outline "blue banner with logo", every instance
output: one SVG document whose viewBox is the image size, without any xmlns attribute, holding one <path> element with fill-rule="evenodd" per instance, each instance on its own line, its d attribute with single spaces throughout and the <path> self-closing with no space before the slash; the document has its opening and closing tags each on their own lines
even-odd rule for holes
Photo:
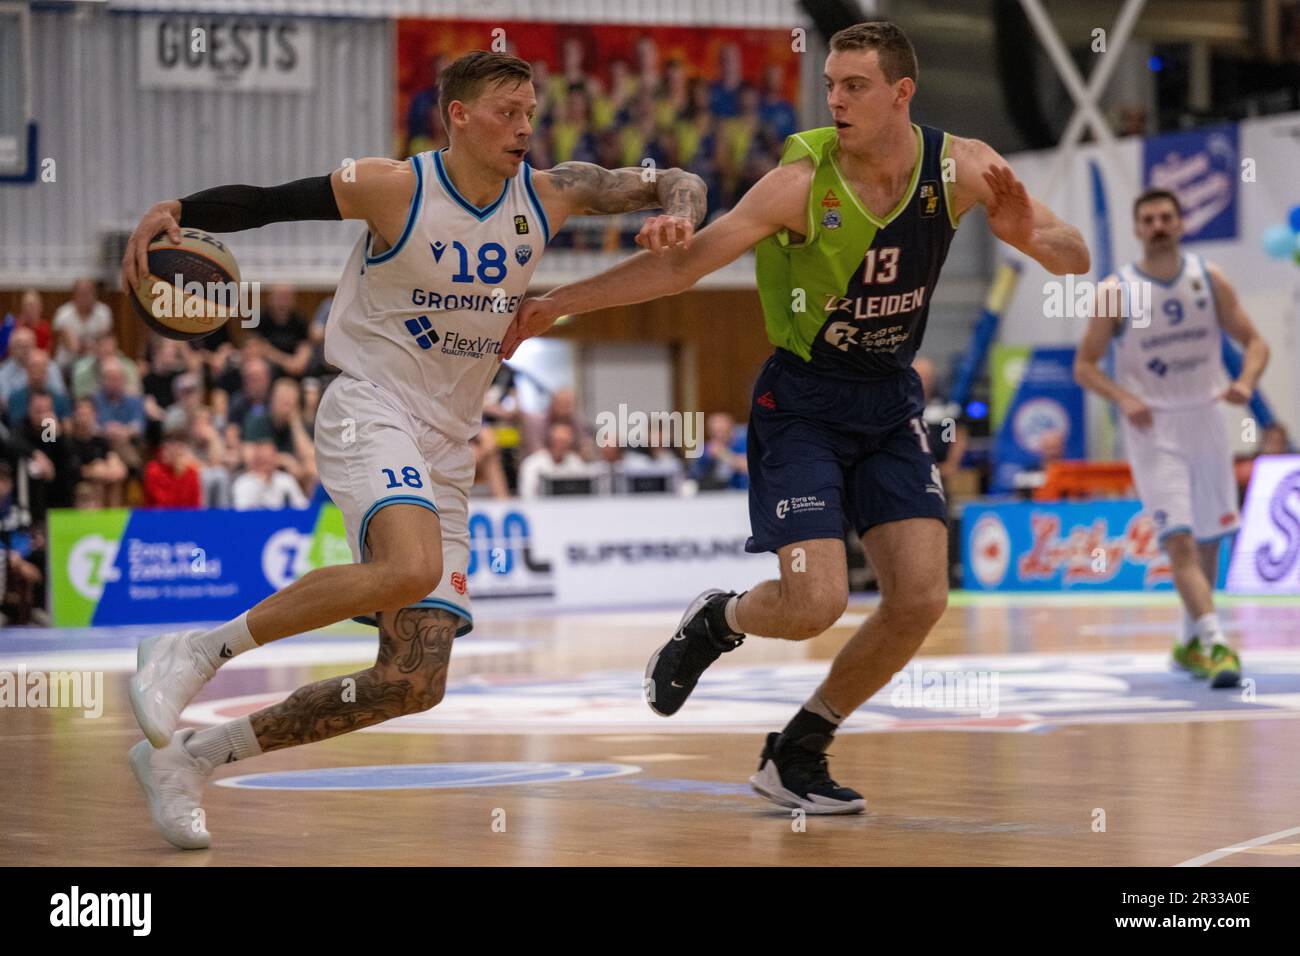
<svg viewBox="0 0 1300 956">
<path fill-rule="evenodd" d="M 1195 129 L 1145 138 L 1143 145 L 1143 182 L 1148 187 L 1167 189 L 1177 195 L 1183 211 L 1184 242 L 1237 239 L 1238 232 L 1239 135 L 1235 123 Z"/>
<path fill-rule="evenodd" d="M 961 517 L 963 587 L 970 590 L 1041 591 L 1097 590 L 1166 591 L 1173 586 L 1167 557 L 1158 545 L 1156 528 L 1137 500 L 1106 500 L 1083 502 L 1015 502 L 991 505 L 967 505 Z M 1223 542 L 1218 587 L 1226 579 L 1230 541 Z"/>
<path fill-rule="evenodd" d="M 1014 478 L 1020 471 L 1040 468 L 1044 451 L 1049 443 L 1061 445 L 1058 457 L 1069 459 L 1086 458 L 1086 433 L 1084 427 L 1084 394 L 1073 378 L 1074 347 L 1034 348 L 1026 361 L 1024 372 L 998 432 L 994 449 L 994 471 L 990 487 L 995 493 L 1010 491 L 1015 487 Z"/>
</svg>

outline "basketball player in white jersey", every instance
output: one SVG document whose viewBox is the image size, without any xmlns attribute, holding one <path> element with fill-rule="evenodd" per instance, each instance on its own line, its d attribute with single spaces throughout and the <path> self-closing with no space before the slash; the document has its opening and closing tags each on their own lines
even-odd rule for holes
<svg viewBox="0 0 1300 956">
<path fill-rule="evenodd" d="M 1219 403 L 1246 406 L 1268 361 L 1268 348 L 1246 314 L 1224 272 L 1196 255 L 1179 250 L 1184 220 L 1175 194 L 1154 188 L 1141 194 L 1134 203 L 1135 233 L 1143 248 L 1141 261 L 1122 267 L 1099 287 L 1096 307 L 1076 356 L 1075 377 L 1080 384 L 1119 405 L 1124 442 L 1142 504 L 1153 520 L 1185 610 L 1182 640 L 1174 643 L 1173 664 L 1218 688 L 1238 686 L 1241 670 L 1239 655 L 1228 645 L 1213 603 L 1221 539 L 1239 528 L 1238 496 L 1229 441 Z M 1221 329 L 1245 347 L 1241 376 L 1229 384 L 1222 362 Z M 1138 316 L 1132 292 L 1142 283 L 1151 291 L 1149 312 Z M 1115 347 L 1115 380 L 1105 375 L 1099 364 L 1110 346 Z"/>
<path fill-rule="evenodd" d="M 443 697 L 452 639 L 469 631 L 467 493 L 475 472 L 470 440 L 480 427 L 483 398 L 499 366 L 501 343 L 546 244 L 570 215 L 619 213 L 658 206 L 664 213 L 646 221 L 636 241 L 655 252 L 688 247 L 705 211 L 705 187 L 698 177 L 673 168 L 648 177 L 642 167 L 610 171 L 580 162 L 534 172 L 525 161 L 536 103 L 529 65 L 516 57 L 478 51 L 457 59 L 439 77 L 440 108 L 452 145 L 402 161 L 363 158 L 354 168 L 269 189 L 228 185 L 157 205 L 144 217 L 131 239 L 123 264 L 123 280 L 133 288 L 147 273 L 146 245 L 161 232 L 179 236 L 180 225 L 227 233 L 276 221 L 357 219 L 368 224 L 340 279 L 327 324 L 325 358 L 342 371 L 321 400 L 315 427 L 317 463 L 322 482 L 343 515 L 355 564 L 316 569 L 235 619 L 212 630 L 165 634 L 142 642 L 129 696 L 147 738 L 130 751 L 131 767 L 148 797 L 153 822 L 168 841 L 181 848 L 204 848 L 211 840 L 199 813 L 201 787 L 216 765 L 334 736 L 435 706 Z M 378 661 L 367 669 L 300 688 L 280 703 L 217 727 L 176 731 L 181 711 L 225 660 L 261 645 L 349 618 L 366 620 L 379 626 Z"/>
</svg>

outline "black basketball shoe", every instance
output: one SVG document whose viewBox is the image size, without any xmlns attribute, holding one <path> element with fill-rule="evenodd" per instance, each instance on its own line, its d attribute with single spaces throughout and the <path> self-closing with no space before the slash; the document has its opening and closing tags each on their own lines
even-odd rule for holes
<svg viewBox="0 0 1300 956">
<path fill-rule="evenodd" d="M 726 625 L 724 609 L 726 603 L 735 593 L 712 589 L 698 596 L 687 609 L 672 639 L 656 651 L 649 661 L 645 673 L 644 692 L 647 703 L 656 714 L 667 717 L 677 712 L 691 693 L 704 670 L 723 653 L 733 650 L 742 643 L 744 636 L 735 633 Z"/>
<path fill-rule="evenodd" d="M 849 814 L 864 812 L 867 801 L 854 790 L 838 785 L 829 774 L 826 750 L 831 738 L 820 734 L 810 734 L 795 741 L 786 740 L 783 734 L 774 732 L 768 735 L 757 772 L 750 779 L 751 786 L 757 793 L 780 806 L 801 809 L 810 814 Z"/>
</svg>

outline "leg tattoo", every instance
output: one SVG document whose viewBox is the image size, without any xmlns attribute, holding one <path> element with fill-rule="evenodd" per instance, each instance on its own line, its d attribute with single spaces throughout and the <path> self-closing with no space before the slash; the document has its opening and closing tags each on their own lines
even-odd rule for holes
<svg viewBox="0 0 1300 956">
<path fill-rule="evenodd" d="M 444 609 L 405 608 L 398 611 L 391 623 L 387 614 L 380 614 L 380 648 L 375 666 L 346 676 L 323 680 L 300 688 L 282 702 L 252 714 L 250 721 L 263 752 L 318 741 L 370 726 L 402 715 L 426 710 L 440 701 L 445 687 L 451 647 L 460 618 Z"/>
</svg>

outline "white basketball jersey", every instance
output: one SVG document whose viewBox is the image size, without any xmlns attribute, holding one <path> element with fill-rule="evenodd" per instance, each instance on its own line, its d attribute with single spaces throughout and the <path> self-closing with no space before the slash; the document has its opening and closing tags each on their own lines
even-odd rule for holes
<svg viewBox="0 0 1300 956">
<path fill-rule="evenodd" d="M 546 216 L 531 184 L 531 169 L 525 162 L 518 175 L 505 181 L 501 194 L 486 207 L 477 208 L 455 190 L 438 150 L 412 156 L 417 182 L 405 229 L 393 247 L 372 257 L 370 233 L 362 237 L 352 252 L 328 316 L 325 339 L 325 360 L 353 378 L 371 382 L 396 396 L 411 414 L 453 438 L 468 441 L 480 428 L 484 396 L 499 365 L 501 340 L 519 305 L 550 234 Z"/>
<path fill-rule="evenodd" d="M 1114 338 L 1116 379 L 1121 386 L 1137 395 L 1152 408 L 1182 408 L 1214 401 L 1228 385 L 1222 359 L 1222 334 L 1215 305 L 1212 282 L 1199 255 L 1183 254 L 1181 271 L 1172 282 L 1165 284 L 1142 273 L 1132 264 L 1122 267 L 1117 274 L 1130 290 L 1134 283 L 1144 283 L 1152 290 L 1148 326 L 1138 328 L 1133 319 L 1123 319 Z"/>
</svg>

